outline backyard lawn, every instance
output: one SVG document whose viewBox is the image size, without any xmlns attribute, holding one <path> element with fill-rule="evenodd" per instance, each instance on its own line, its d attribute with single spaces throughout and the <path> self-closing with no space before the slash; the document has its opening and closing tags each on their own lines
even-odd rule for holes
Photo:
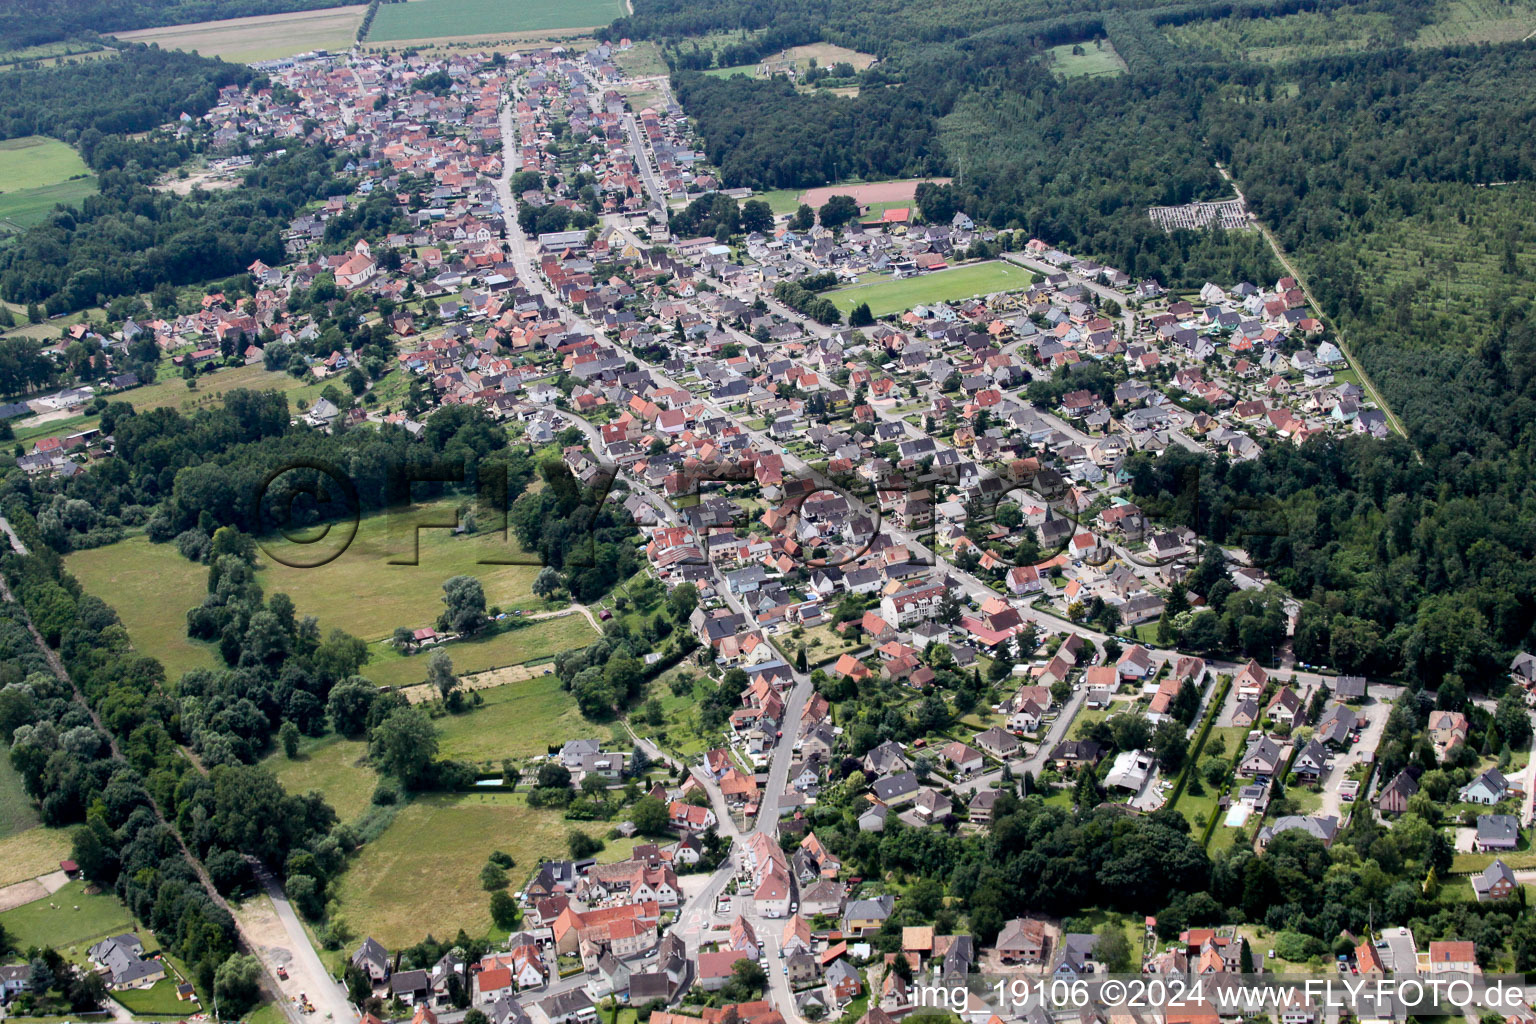
<svg viewBox="0 0 1536 1024">
<path fill-rule="evenodd" d="M 185 1017 L 190 1009 L 196 1009 L 195 1005 L 180 999 L 177 994 L 178 983 L 174 977 L 166 977 L 147 989 L 124 989 L 113 992 L 113 997 L 136 1016 L 150 1016 Z"/>
</svg>

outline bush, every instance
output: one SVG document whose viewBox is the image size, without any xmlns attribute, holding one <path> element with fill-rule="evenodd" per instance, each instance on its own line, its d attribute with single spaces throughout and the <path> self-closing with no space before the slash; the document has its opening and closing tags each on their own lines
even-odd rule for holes
<svg viewBox="0 0 1536 1024">
<path fill-rule="evenodd" d="M 401 789 L 398 781 L 389 777 L 381 778 L 372 795 L 371 801 L 374 805 L 385 806 L 392 806 L 399 802 L 401 795 Z"/>
<path fill-rule="evenodd" d="M 575 859 L 580 859 L 596 855 L 604 848 L 604 842 L 600 839 L 573 828 L 568 834 L 568 846 L 571 856 Z"/>
<path fill-rule="evenodd" d="M 1282 931 L 1277 934 L 1274 948 L 1277 956 L 1293 963 L 1305 961 L 1313 957 L 1327 953 L 1328 947 L 1323 941 L 1315 937 L 1294 931 Z"/>
</svg>

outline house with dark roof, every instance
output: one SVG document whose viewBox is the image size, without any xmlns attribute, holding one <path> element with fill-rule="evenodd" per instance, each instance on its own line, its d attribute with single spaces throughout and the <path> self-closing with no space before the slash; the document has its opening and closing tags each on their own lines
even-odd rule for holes
<svg viewBox="0 0 1536 1024">
<path fill-rule="evenodd" d="M 367 937 L 352 956 L 351 963 L 365 972 L 375 984 L 387 979 L 389 971 L 389 954 L 384 946 L 371 937 Z"/>
<path fill-rule="evenodd" d="M 1520 887 L 1512 870 L 1500 859 L 1496 859 L 1482 872 L 1473 876 L 1471 882 L 1476 898 L 1480 902 L 1501 900 L 1509 897 Z"/>
<path fill-rule="evenodd" d="M 1406 811 L 1409 798 L 1419 791 L 1418 780 L 1406 769 L 1401 771 L 1378 792 L 1376 803 L 1377 809 L 1384 815 L 1400 814 Z"/>
<path fill-rule="evenodd" d="M 1514 815 L 1499 814 L 1477 816 L 1474 844 L 1479 851 L 1504 850 L 1513 850 L 1517 848 L 1520 834 L 1518 819 Z"/>
</svg>

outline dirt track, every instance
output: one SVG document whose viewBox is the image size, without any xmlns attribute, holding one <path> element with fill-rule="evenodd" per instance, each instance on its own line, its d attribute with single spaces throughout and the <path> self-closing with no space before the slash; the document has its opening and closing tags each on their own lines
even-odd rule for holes
<svg viewBox="0 0 1536 1024">
<path fill-rule="evenodd" d="M 909 201 L 913 199 L 917 185 L 925 181 L 941 184 L 948 183 L 953 179 L 939 177 L 854 185 L 842 185 L 821 187 L 809 190 L 801 196 L 801 202 L 818 209 L 833 195 L 849 195 L 861 204 Z"/>
</svg>

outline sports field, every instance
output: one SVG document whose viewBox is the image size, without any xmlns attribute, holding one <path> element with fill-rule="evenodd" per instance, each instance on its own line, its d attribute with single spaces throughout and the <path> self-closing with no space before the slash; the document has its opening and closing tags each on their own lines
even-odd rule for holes
<svg viewBox="0 0 1536 1024">
<path fill-rule="evenodd" d="M 879 316 L 906 311 L 916 305 L 964 299 L 1004 291 L 1025 289 L 1031 281 L 1031 272 L 999 261 L 987 261 L 902 279 L 885 278 L 825 293 L 845 314 L 860 303 L 867 302 L 873 315 Z"/>
<path fill-rule="evenodd" d="M 115 33 L 121 39 L 157 45 L 164 49 L 178 49 L 239 62 L 248 62 L 275 59 L 319 49 L 338 50 L 351 47 L 367 5 L 352 5 L 327 9 L 228 19 Z"/>
<path fill-rule="evenodd" d="M 479 874 L 490 853 L 498 849 L 511 855 L 517 864 L 507 872 L 513 889 L 520 888 L 541 859 L 567 857 L 567 834 L 572 828 L 600 836 L 612 826 L 606 822 L 566 822 L 560 809 L 529 809 L 522 793 L 489 793 L 420 797 L 402 809 L 381 837 L 365 845 L 334 884 L 341 917 L 392 949 L 418 942 L 429 933 L 439 938 L 453 936 L 462 928 L 473 937 L 490 931 L 489 895 L 480 885 Z M 605 862 L 623 858 L 633 841 L 611 841 L 599 858 Z"/>
<path fill-rule="evenodd" d="M 57 140 L 39 135 L 0 141 L 0 231 L 17 231 L 42 222 L 58 203 L 73 204 L 97 191 L 97 181 L 73 147 Z"/>
<path fill-rule="evenodd" d="M 380 5 L 366 40 L 370 43 L 506 33 L 521 33 L 588 28 L 607 24 L 628 12 L 620 0 L 491 0 L 412 0 L 406 3 Z"/>
</svg>

